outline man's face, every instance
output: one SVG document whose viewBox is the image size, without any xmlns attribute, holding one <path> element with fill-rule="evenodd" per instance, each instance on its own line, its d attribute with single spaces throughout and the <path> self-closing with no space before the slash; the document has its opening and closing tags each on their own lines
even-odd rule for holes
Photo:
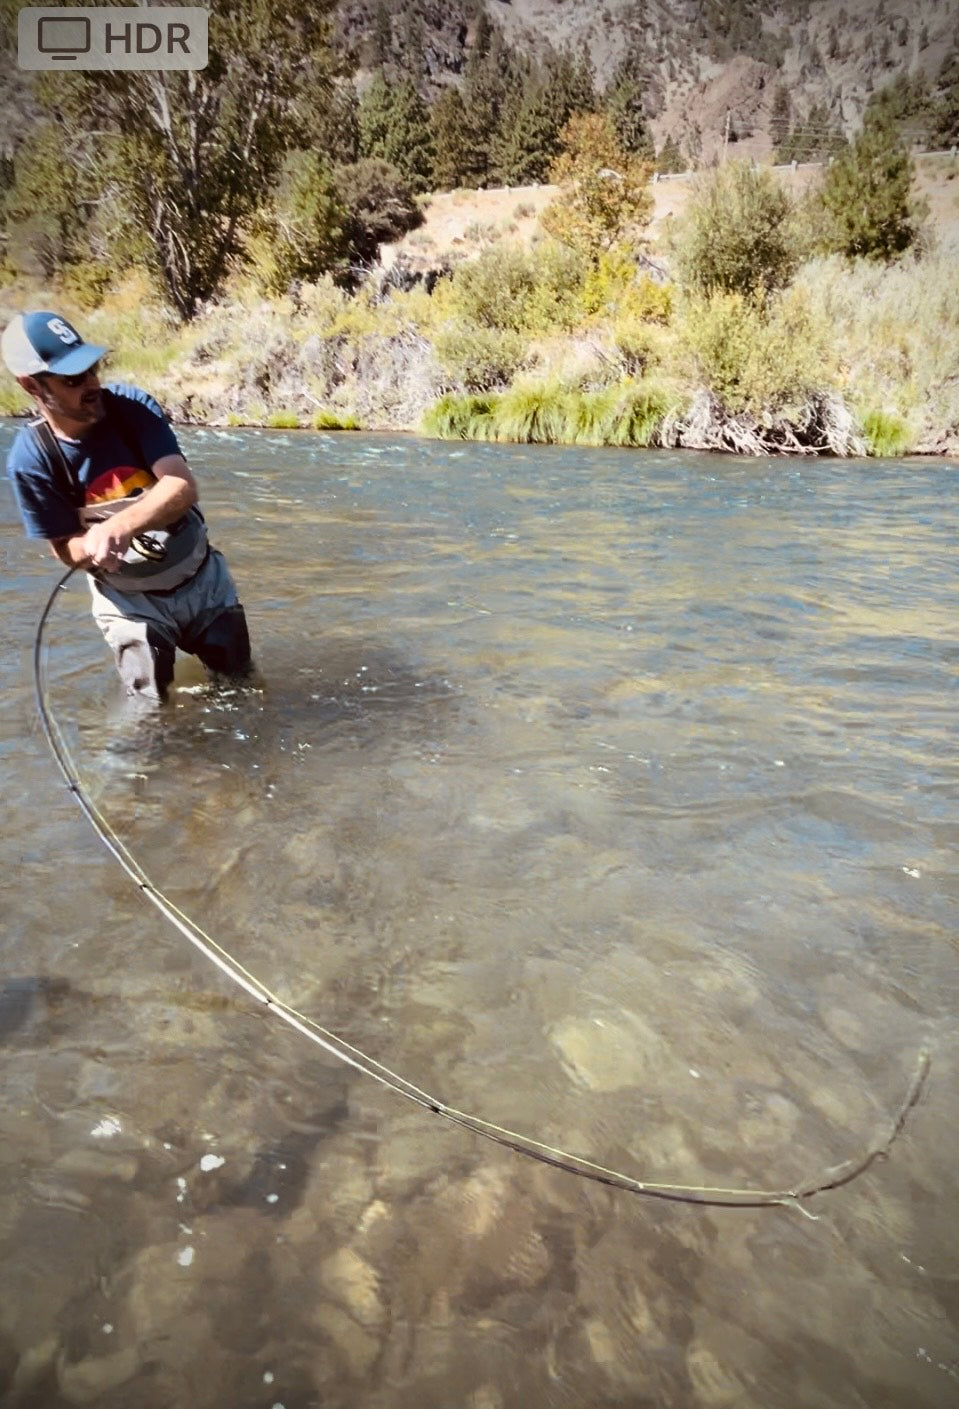
<svg viewBox="0 0 959 1409">
<path fill-rule="evenodd" d="M 64 376 L 53 373 L 44 373 L 23 379 L 23 384 L 55 420 L 67 422 L 81 428 L 95 424 L 104 414 L 103 400 L 98 377 L 98 363 L 82 374 Z"/>
</svg>

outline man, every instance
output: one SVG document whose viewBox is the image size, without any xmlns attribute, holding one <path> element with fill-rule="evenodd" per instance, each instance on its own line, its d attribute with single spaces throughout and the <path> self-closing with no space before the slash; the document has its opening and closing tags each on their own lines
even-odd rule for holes
<svg viewBox="0 0 959 1409">
<path fill-rule="evenodd" d="M 4 330 L 0 344 L 4 364 L 36 402 L 39 417 L 20 430 L 8 455 L 8 466 L 27 535 L 49 540 L 53 553 L 66 565 L 87 570 L 93 599 L 93 615 L 112 649 L 121 676 L 129 694 L 163 700 L 172 680 L 176 648 L 198 656 L 213 677 L 248 678 L 252 669 L 247 622 L 224 557 L 209 545 L 195 481 L 168 421 L 154 399 L 138 388 L 121 384 L 99 385 L 98 363 L 108 349 L 85 343 L 74 327 L 56 313 L 41 311 L 17 315 Z"/>
</svg>

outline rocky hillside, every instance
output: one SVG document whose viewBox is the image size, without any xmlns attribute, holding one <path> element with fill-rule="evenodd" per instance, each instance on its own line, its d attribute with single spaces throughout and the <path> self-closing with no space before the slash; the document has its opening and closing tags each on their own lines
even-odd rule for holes
<svg viewBox="0 0 959 1409">
<path fill-rule="evenodd" d="M 948 51 L 959 41 L 959 14 L 954 0 L 588 0 L 478 0 L 513 48 L 535 55 L 549 48 L 589 54 L 601 88 L 626 53 L 631 53 L 647 87 L 647 116 L 658 147 L 671 136 L 688 152 L 707 162 L 725 145 L 740 155 L 763 157 L 771 150 L 776 90 L 787 92 L 793 121 L 805 118 L 814 109 L 821 109 L 848 135 L 857 127 L 869 95 L 901 75 L 924 75 L 934 84 Z M 417 73 L 421 83 L 432 94 L 461 76 L 468 57 L 478 4 L 456 0 L 342 0 L 339 38 L 364 69 L 387 60 Z"/>
</svg>

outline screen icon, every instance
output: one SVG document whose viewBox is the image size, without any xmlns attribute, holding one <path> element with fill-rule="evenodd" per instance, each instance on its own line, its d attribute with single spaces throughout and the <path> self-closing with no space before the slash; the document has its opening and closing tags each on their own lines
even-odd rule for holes
<svg viewBox="0 0 959 1409">
<path fill-rule="evenodd" d="M 37 40 L 39 52 L 60 61 L 75 61 L 80 54 L 88 53 L 91 46 L 91 27 L 89 17 L 73 17 L 47 16 L 39 19 L 37 26 Z"/>
</svg>

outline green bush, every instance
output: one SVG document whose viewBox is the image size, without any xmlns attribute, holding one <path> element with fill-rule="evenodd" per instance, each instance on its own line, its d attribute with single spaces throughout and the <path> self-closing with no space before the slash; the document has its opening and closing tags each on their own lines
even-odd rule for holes
<svg viewBox="0 0 959 1409">
<path fill-rule="evenodd" d="M 878 457 L 896 457 L 906 453 L 911 441 L 911 432 L 907 423 L 899 414 L 879 409 L 874 409 L 865 413 L 861 418 L 862 433 L 866 443 L 868 455 Z"/>
<path fill-rule="evenodd" d="M 747 412 L 758 416 L 796 409 L 813 393 L 833 384 L 834 376 L 830 346 L 823 326 L 812 317 L 805 293 L 795 290 L 782 295 L 764 308 L 741 293 L 723 293 L 687 301 L 681 332 L 683 344 L 692 357 L 693 372 L 729 413 Z"/>
<path fill-rule="evenodd" d="M 272 429 L 299 429 L 301 424 L 299 416 L 295 412 L 287 410 L 278 410 L 270 413 L 266 418 L 266 426 Z"/>
<path fill-rule="evenodd" d="M 526 326 L 527 306 L 537 281 L 534 261 L 524 250 L 511 246 L 500 246 L 485 250 L 476 258 L 458 266 L 449 282 L 449 298 L 454 310 L 467 322 L 489 329 L 508 329 L 519 331 Z"/>
<path fill-rule="evenodd" d="M 803 251 L 793 203 L 771 170 L 733 161 L 696 181 L 677 250 L 681 276 L 686 287 L 706 296 L 716 293 L 737 294 L 761 300 L 788 285 L 801 260 Z"/>
<path fill-rule="evenodd" d="M 862 257 L 890 263 L 919 240 L 928 209 L 927 203 L 913 196 L 914 163 L 891 121 L 881 112 L 869 114 L 859 135 L 826 170 L 817 198 L 824 218 L 820 246 L 823 253 L 838 253 L 849 259 Z"/>
<path fill-rule="evenodd" d="M 519 333 L 511 329 L 499 329 L 473 325 L 462 320 L 443 326 L 434 339 L 434 349 L 440 366 L 449 377 L 468 391 L 486 391 L 508 384 L 522 365 L 528 350 L 527 340 Z"/>
<path fill-rule="evenodd" d="M 499 396 L 444 396 L 427 412 L 423 422 L 424 433 L 443 438 L 549 444 L 577 444 L 593 446 L 647 447 L 656 443 L 664 419 L 676 405 L 663 389 L 641 383 L 627 383 L 592 391 L 581 391 L 555 380 L 516 386 Z"/>
<path fill-rule="evenodd" d="M 330 431 L 355 430 L 359 429 L 359 424 L 355 417 L 349 414 L 341 414 L 328 409 L 317 409 L 310 418 L 310 425 L 313 430 Z"/>
<path fill-rule="evenodd" d="M 568 391 L 559 382 L 523 384 L 512 387 L 499 399 L 494 411 L 495 438 L 520 443 L 563 443 L 568 437 Z"/>
<path fill-rule="evenodd" d="M 447 393 L 425 412 L 422 421 L 423 434 L 445 439 L 486 440 L 494 438 L 491 432 L 492 415 L 498 400 L 496 396 L 466 395 Z"/>
</svg>

